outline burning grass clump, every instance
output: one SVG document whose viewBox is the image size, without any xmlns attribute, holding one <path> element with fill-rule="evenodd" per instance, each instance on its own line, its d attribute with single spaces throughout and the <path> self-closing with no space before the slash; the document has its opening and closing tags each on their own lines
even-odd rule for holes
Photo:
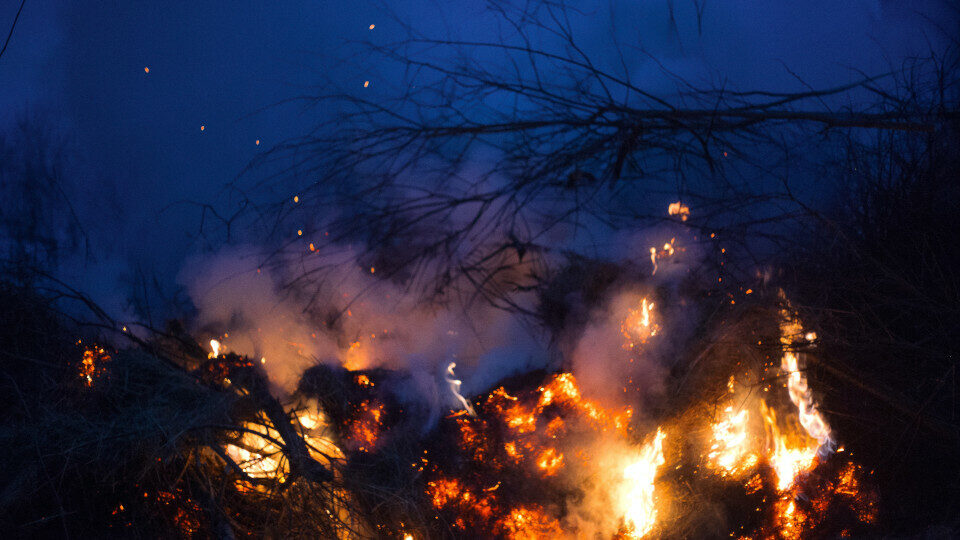
<svg viewBox="0 0 960 540">
<path fill-rule="evenodd" d="M 89 534 L 95 536 L 118 534 L 123 530 L 196 530 L 209 520 L 199 501 L 205 496 L 190 482 L 175 480 L 196 457 L 189 447 L 198 445 L 197 429 L 229 421 L 230 398 L 206 389 L 184 372 L 143 351 L 111 352 L 109 362 L 96 367 L 97 376 L 92 378 L 83 354 L 90 350 L 76 340 L 41 298 L 8 288 L 3 293 L 8 325 L 4 326 L 0 351 L 3 363 L 3 426 L 0 430 L 0 442 L 6 450 L 0 505 L 7 530 L 26 535 Z M 106 347 L 96 346 L 98 360 L 106 360 Z"/>
<path fill-rule="evenodd" d="M 348 537 L 362 530 L 335 473 L 336 447 L 324 446 L 319 417 L 306 410 L 289 411 L 270 394 L 264 373 L 242 357 L 192 358 L 190 368 L 167 358 L 150 341 L 121 351 L 75 338 L 83 329 L 65 321 L 51 302 L 27 289 L 0 284 L 0 300 L 5 306 L 0 327 L 0 358 L 3 372 L 0 441 L 7 450 L 0 478 L 0 516 L 4 530 L 22 536 L 141 537 L 233 537 L 237 535 L 323 537 Z M 277 442 L 276 463 L 286 474 L 256 474 L 259 455 L 245 462 L 229 450 L 256 444 L 265 440 Z"/>
<path fill-rule="evenodd" d="M 473 412 L 461 409 L 445 416 L 423 444 L 423 454 L 410 456 L 409 470 L 399 473 L 422 492 L 411 491 L 401 497 L 420 501 L 422 518 L 405 522 L 426 537 L 460 537 L 474 533 L 488 537 L 521 538 L 592 536 L 630 538 L 645 536 L 810 538 L 825 535 L 874 534 L 878 500 L 872 476 L 844 449 L 810 435 L 811 422 L 796 413 L 819 414 L 811 396 L 801 391 L 806 380 L 797 369 L 811 362 L 816 348 L 807 335 L 794 336 L 800 325 L 776 293 L 716 311 L 702 326 L 711 329 L 686 350 L 669 382 L 671 391 L 652 412 L 600 405 L 581 392 L 574 374 L 537 372 L 509 379 L 471 402 Z"/>
</svg>

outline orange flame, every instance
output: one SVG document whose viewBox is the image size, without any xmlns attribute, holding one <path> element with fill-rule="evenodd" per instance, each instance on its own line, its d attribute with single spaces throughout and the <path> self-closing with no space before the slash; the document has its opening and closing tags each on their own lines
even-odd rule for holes
<svg viewBox="0 0 960 540">
<path fill-rule="evenodd" d="M 111 361 L 111 357 L 102 346 L 92 345 L 84 350 L 82 358 L 78 368 L 79 376 L 87 387 L 92 387 L 95 379 L 101 377 L 105 372 L 105 364 Z"/>
<path fill-rule="evenodd" d="M 654 482 L 658 468 L 665 463 L 663 448 L 664 433 L 659 427 L 653 440 L 642 448 L 638 456 L 623 469 L 623 478 L 626 484 L 626 490 L 619 499 L 622 506 L 625 534 L 629 538 L 639 538 L 644 536 L 652 530 L 656 522 L 657 516 L 656 502 L 654 497 L 655 487 Z"/>
<path fill-rule="evenodd" d="M 777 423 L 776 413 L 761 400 L 760 407 L 769 438 L 769 451 L 768 458 L 777 478 L 777 489 L 781 491 L 789 489 L 800 474 L 813 466 L 817 451 L 816 441 L 811 441 L 809 437 L 801 436 L 790 438 L 781 431 Z"/>
<path fill-rule="evenodd" d="M 621 324 L 621 332 L 627 340 L 623 348 L 633 348 L 640 344 L 645 343 L 649 338 L 657 335 L 659 328 L 653 318 L 654 303 L 649 301 L 644 296 L 638 309 L 630 309 L 627 316 Z"/>
<path fill-rule="evenodd" d="M 712 425 L 713 443 L 707 456 L 711 467 L 720 471 L 721 476 L 738 476 L 753 469 L 759 461 L 759 456 L 752 451 L 748 428 L 749 414 L 747 408 L 736 411 L 731 405 L 724 409 L 723 418 Z"/>
<path fill-rule="evenodd" d="M 681 202 L 677 201 L 669 204 L 668 209 L 668 215 L 675 216 L 679 216 L 682 221 L 686 221 L 690 215 L 690 211 L 688 207 Z"/>
</svg>

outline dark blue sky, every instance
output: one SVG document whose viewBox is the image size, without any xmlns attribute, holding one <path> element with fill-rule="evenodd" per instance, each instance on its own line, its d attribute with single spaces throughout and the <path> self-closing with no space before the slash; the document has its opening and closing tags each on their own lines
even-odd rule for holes
<svg viewBox="0 0 960 540">
<path fill-rule="evenodd" d="M 477 1 L 414 0 L 396 2 L 295 0 L 286 1 L 50 2 L 28 0 L 8 51 L 0 60 L 0 129 L 28 111 L 57 126 L 68 140 L 74 158 L 70 169 L 80 215 L 93 235 L 99 274 L 122 273 L 130 262 L 174 276 L 185 255 L 194 250 L 199 214 L 195 206 L 177 204 L 184 200 L 225 204 L 224 188 L 256 154 L 285 138 L 302 134 L 329 112 L 299 104 L 263 108 L 290 97 L 313 93 L 330 84 L 361 91 L 364 79 L 371 79 L 371 91 L 387 88 L 396 71 L 372 64 L 351 42 L 367 39 L 389 41 L 403 36 L 387 14 L 387 8 L 425 32 L 487 39 L 495 27 Z M 696 79 L 723 80 L 734 86 L 771 89 L 799 87 L 784 65 L 814 85 L 841 84 L 855 79 L 851 66 L 869 73 L 881 72 L 924 50 L 928 39 L 936 39 L 915 9 L 940 19 L 939 2 L 837 1 L 770 2 L 766 1 L 704 2 L 703 33 L 698 33 L 692 0 L 652 0 L 641 2 L 611 2 L 613 18 L 603 2 L 572 2 L 586 12 L 575 24 L 590 51 L 602 59 L 613 21 L 620 41 L 640 43 L 677 73 Z M 648 76 L 650 88 L 670 88 L 653 64 L 639 55 L 631 60 L 637 73 Z M 5 34 L 19 1 L 1 0 L 0 28 Z M 672 3 L 677 29 L 670 26 L 668 5 Z"/>
</svg>

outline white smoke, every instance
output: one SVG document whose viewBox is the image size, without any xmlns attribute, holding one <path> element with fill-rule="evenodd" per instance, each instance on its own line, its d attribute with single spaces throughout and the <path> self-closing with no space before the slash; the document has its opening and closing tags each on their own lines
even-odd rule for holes
<svg viewBox="0 0 960 540">
<path fill-rule="evenodd" d="M 513 314 L 479 301 L 466 305 L 452 298 L 442 302 L 423 302 L 421 297 L 361 267 L 355 252 L 348 249 L 341 252 L 336 261 L 315 255 L 310 261 L 290 260 L 281 265 L 262 265 L 266 259 L 258 249 L 249 246 L 228 248 L 192 259 L 179 276 L 197 310 L 195 331 L 221 337 L 225 350 L 264 360 L 264 366 L 277 393 L 293 393 L 304 371 L 319 362 L 341 365 L 350 369 L 388 368 L 405 374 L 418 391 L 403 389 L 401 393 L 432 406 L 449 409 L 463 406 L 444 382 L 447 366 L 455 361 L 463 392 L 467 397 L 486 390 L 503 377 L 547 366 L 548 359 L 546 342 Z M 323 271 L 323 279 L 305 290 L 291 284 L 292 277 Z"/>
</svg>

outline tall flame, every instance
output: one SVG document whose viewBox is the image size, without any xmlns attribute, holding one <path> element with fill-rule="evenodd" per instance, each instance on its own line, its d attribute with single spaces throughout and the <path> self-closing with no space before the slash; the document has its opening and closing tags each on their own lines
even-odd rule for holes
<svg viewBox="0 0 960 540">
<path fill-rule="evenodd" d="M 813 465 L 817 450 L 816 445 L 806 443 L 795 438 L 791 440 L 778 426 L 776 413 L 761 400 L 760 405 L 761 413 L 764 419 L 770 445 L 768 458 L 777 478 L 777 489 L 783 491 L 790 488 L 798 475 L 807 470 Z"/>
<path fill-rule="evenodd" d="M 824 456 L 833 453 L 835 446 L 829 426 L 819 411 L 807 382 L 806 375 L 800 370 L 798 355 L 787 348 L 792 347 L 795 337 L 801 336 L 808 341 L 815 339 L 816 335 L 812 332 L 804 334 L 802 326 L 795 314 L 790 311 L 789 306 L 781 311 L 781 343 L 785 351 L 781 360 L 781 371 L 787 375 L 787 386 L 790 398 L 798 410 L 799 421 L 808 434 L 819 442 L 818 454 Z M 781 290 L 781 298 L 785 298 Z"/>
<path fill-rule="evenodd" d="M 627 483 L 627 490 L 620 499 L 621 503 L 625 505 L 624 512 L 624 526 L 627 538 L 639 538 L 644 536 L 652 530 L 656 522 L 657 512 L 654 496 L 655 488 L 654 482 L 658 468 L 665 463 L 663 451 L 663 441 L 665 434 L 659 427 L 653 440 L 642 448 L 638 456 L 623 469 L 623 478 Z"/>
<path fill-rule="evenodd" d="M 748 426 L 749 412 L 746 408 L 735 412 L 734 406 L 729 406 L 724 409 L 724 415 L 722 419 L 712 425 L 713 443 L 707 456 L 710 464 L 714 468 L 719 470 L 721 476 L 736 476 L 753 468 L 758 463 L 759 457 L 751 450 Z"/>
</svg>

